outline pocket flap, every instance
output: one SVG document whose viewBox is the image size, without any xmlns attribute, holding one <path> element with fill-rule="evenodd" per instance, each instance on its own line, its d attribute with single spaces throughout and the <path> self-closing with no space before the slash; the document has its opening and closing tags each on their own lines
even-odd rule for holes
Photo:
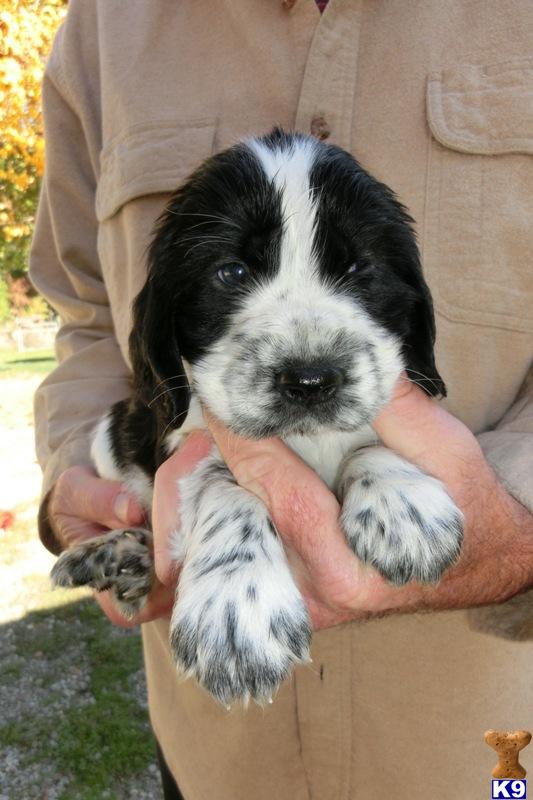
<svg viewBox="0 0 533 800">
<path fill-rule="evenodd" d="M 112 139 L 106 146 L 100 155 L 101 173 L 96 194 L 96 218 L 101 222 L 116 213 L 120 207 L 133 198 L 152 193 L 173 191 L 204 159 L 212 154 L 216 122 L 203 120 L 185 125 L 181 122 L 165 120 L 134 126 Z"/>
<path fill-rule="evenodd" d="M 533 153 L 533 58 L 522 58 L 491 65 L 461 65 L 428 76 L 427 101 L 429 127 L 435 139 L 445 146 L 459 151 L 478 154 Z"/>
</svg>

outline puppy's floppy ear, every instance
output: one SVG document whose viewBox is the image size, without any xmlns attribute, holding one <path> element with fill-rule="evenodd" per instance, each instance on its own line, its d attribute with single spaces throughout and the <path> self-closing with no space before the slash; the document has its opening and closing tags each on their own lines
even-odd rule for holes
<svg viewBox="0 0 533 800">
<path fill-rule="evenodd" d="M 414 382 L 422 386 L 426 392 L 432 396 L 446 396 L 446 386 L 437 369 L 435 361 L 434 350 L 435 337 L 436 333 L 432 298 L 428 287 L 423 277 L 421 268 L 418 262 L 415 272 L 415 279 L 417 294 L 417 299 L 412 310 L 410 332 L 405 340 L 404 353 L 407 375 Z"/>
<path fill-rule="evenodd" d="M 434 352 L 436 332 L 433 304 L 430 291 L 423 274 L 419 250 L 412 217 L 389 188 L 381 184 L 381 188 L 389 198 L 391 214 L 394 224 L 389 230 L 390 237 L 383 237 L 393 244 L 388 252 L 388 256 L 396 271 L 410 288 L 410 307 L 406 321 L 408 330 L 402 334 L 404 360 L 408 377 L 414 382 L 418 383 L 432 397 L 445 397 L 447 393 L 445 384 L 437 369 Z"/>
<path fill-rule="evenodd" d="M 133 303 L 133 325 L 129 340 L 129 348 L 134 374 L 135 391 L 138 400 L 143 404 L 151 407 L 156 413 L 160 430 L 165 428 L 172 429 L 171 423 L 175 422 L 175 427 L 179 427 L 184 421 L 189 404 L 189 386 L 181 357 L 176 333 L 174 293 L 168 283 L 165 266 L 165 252 L 169 242 L 160 228 L 151 246 L 149 254 L 149 269 L 147 281 Z"/>
</svg>

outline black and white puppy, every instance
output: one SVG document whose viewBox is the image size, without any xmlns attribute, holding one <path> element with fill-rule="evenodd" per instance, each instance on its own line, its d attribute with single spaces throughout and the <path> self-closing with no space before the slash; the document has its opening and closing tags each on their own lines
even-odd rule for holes
<svg viewBox="0 0 533 800">
<path fill-rule="evenodd" d="M 133 397 L 114 406 L 98 427 L 93 442 L 93 458 L 101 477 L 122 481 L 150 507 L 154 472 L 190 430 L 204 426 L 201 407 L 206 407 L 234 431 L 248 438 L 279 436 L 321 476 L 342 502 L 341 524 L 355 553 L 394 584 L 437 581 L 458 556 L 462 539 L 462 516 L 442 484 L 379 444 L 369 424 L 388 401 L 403 369 L 433 396 L 446 394 L 434 360 L 434 316 L 409 216 L 388 188 L 370 176 L 347 152 L 305 136 L 275 130 L 268 136 L 250 139 L 208 159 L 176 193 L 160 221 L 150 251 L 149 278 L 135 301 L 130 345 L 135 389 Z M 182 566 L 171 623 L 171 646 L 178 667 L 226 704 L 238 699 L 268 700 L 295 663 L 307 661 L 311 632 L 306 608 L 287 563 L 283 547 L 262 501 L 236 483 L 216 450 L 180 483 L 181 525 L 173 540 L 173 558 Z M 153 581 L 150 533 L 137 530 L 113 532 L 63 553 L 52 572 L 56 584 L 111 588 L 124 612 L 131 615 L 141 607 Z"/>
</svg>

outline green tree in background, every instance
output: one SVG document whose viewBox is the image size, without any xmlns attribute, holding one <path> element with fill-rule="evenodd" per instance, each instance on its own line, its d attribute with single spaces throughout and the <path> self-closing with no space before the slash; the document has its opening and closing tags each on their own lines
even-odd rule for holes
<svg viewBox="0 0 533 800">
<path fill-rule="evenodd" d="M 41 84 L 45 61 L 50 50 L 55 33 L 66 12 L 66 0 L 2 0 L 0 8 L 0 322 L 7 319 L 11 311 L 18 313 L 26 312 L 45 313 L 46 305 L 40 298 L 33 297 L 26 278 L 28 253 L 32 233 L 35 211 L 44 165 L 44 146 L 41 107 Z"/>
</svg>

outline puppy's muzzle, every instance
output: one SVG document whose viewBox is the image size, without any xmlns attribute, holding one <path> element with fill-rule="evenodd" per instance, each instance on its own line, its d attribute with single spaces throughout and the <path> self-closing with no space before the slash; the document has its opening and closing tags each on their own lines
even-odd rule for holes
<svg viewBox="0 0 533 800">
<path fill-rule="evenodd" d="M 307 367 L 303 368 L 287 368 L 276 376 L 276 387 L 284 399 L 296 404 L 308 406 L 320 404 L 332 399 L 345 380 L 341 370 L 330 367 L 322 367 L 316 368 Z"/>
</svg>

